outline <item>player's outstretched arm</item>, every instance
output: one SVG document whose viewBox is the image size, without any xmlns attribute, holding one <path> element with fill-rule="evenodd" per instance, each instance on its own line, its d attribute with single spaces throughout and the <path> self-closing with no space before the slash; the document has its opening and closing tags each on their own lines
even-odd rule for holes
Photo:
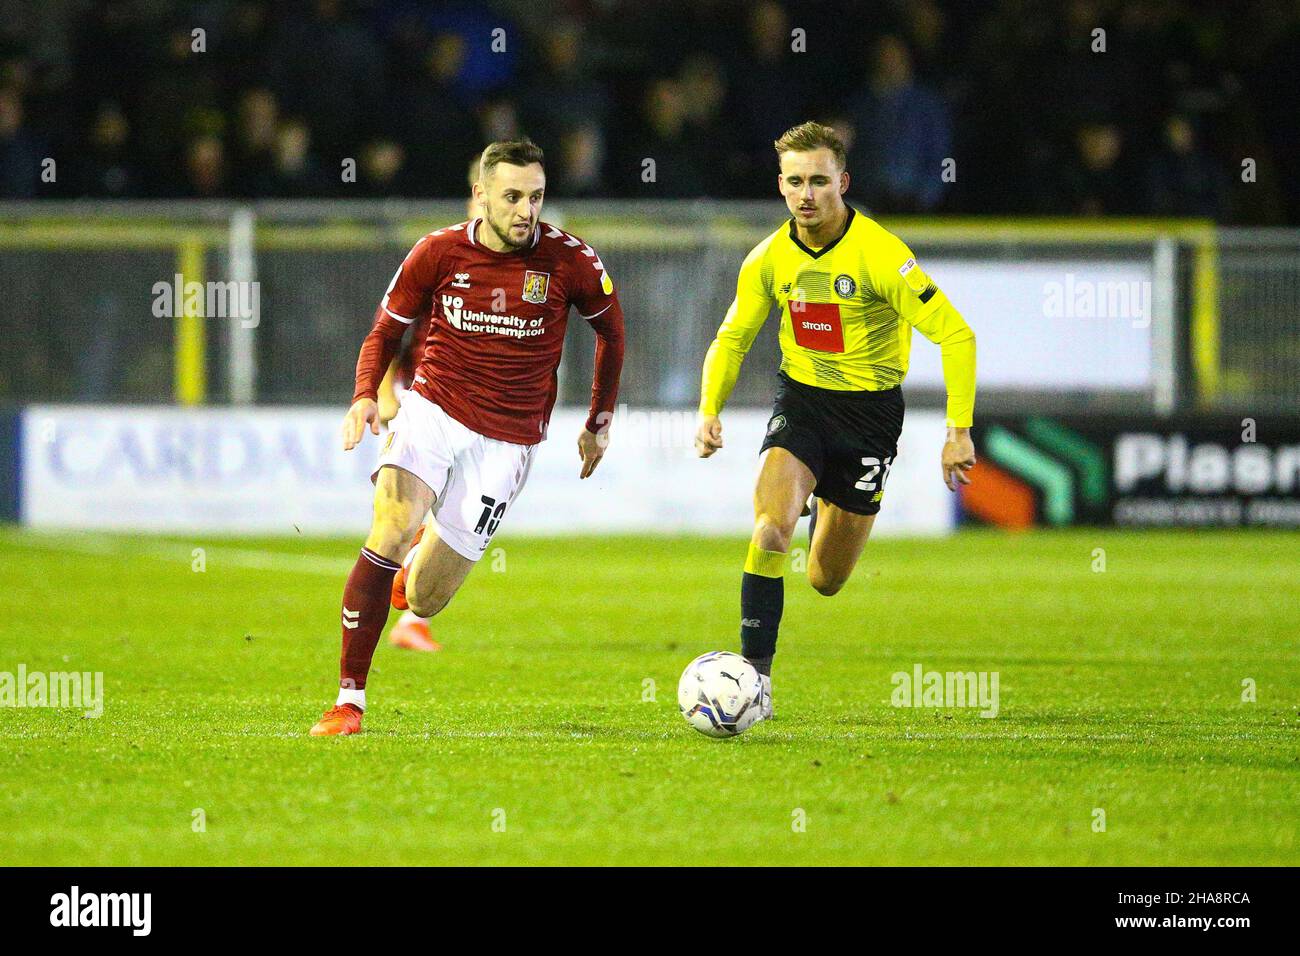
<svg viewBox="0 0 1300 956">
<path fill-rule="evenodd" d="M 344 420 L 342 435 L 345 450 L 350 450 L 359 443 L 368 423 L 373 434 L 379 435 L 380 418 L 378 406 L 379 386 L 384 374 L 389 368 L 400 345 L 406 326 L 380 311 L 373 327 L 363 343 L 357 363 L 356 379 L 352 405 Z"/>
<path fill-rule="evenodd" d="M 966 472 L 975 464 L 974 446 L 970 437 L 976 390 L 976 342 L 974 333 L 956 309 L 925 273 L 907 246 L 895 237 L 885 234 L 881 254 L 870 260 L 869 274 L 874 288 L 898 312 L 899 316 L 940 347 L 943 373 L 947 394 L 946 422 L 948 433 L 941 455 L 941 468 L 944 482 L 951 491 L 972 481 Z"/>
<path fill-rule="evenodd" d="M 705 356 L 701 377 L 701 396 L 695 446 L 699 457 L 708 458 L 723 446 L 720 414 L 735 385 L 745 357 L 775 303 L 769 284 L 770 273 L 765 278 L 763 264 L 768 244 L 766 240 L 751 251 L 742 265 L 738 277 L 736 294 Z"/>
<path fill-rule="evenodd" d="M 591 475 L 601 460 L 609 443 L 611 424 L 614 414 L 624 356 L 624 319 L 620 304 L 610 289 L 610 302 L 599 314 L 588 319 L 596 335 L 596 343 L 591 401 L 588 418 L 578 437 L 578 449 L 582 462 L 579 479 L 585 479 Z"/>
<path fill-rule="evenodd" d="M 427 235 L 416 243 L 394 275 L 376 311 L 370 332 L 363 341 L 357 361 L 353 402 L 344 420 L 342 435 L 345 450 L 351 450 L 360 442 L 368 424 L 373 434 L 379 435 L 380 420 L 378 403 L 381 383 L 391 372 L 407 328 L 415 324 L 417 317 L 429 314 L 432 294 L 440 269 L 439 260 L 430 250 Z"/>
<path fill-rule="evenodd" d="M 969 485 L 972 481 L 966 473 L 976 464 L 976 456 L 969 428 L 949 427 L 947 431 L 947 438 L 941 454 L 941 463 L 943 479 L 950 491 L 956 491 L 958 485 Z"/>
</svg>

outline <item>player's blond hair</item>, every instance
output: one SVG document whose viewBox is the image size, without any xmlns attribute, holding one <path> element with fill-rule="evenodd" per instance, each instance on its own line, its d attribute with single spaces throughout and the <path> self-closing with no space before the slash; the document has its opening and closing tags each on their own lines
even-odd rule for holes
<svg viewBox="0 0 1300 956">
<path fill-rule="evenodd" d="M 519 166 L 527 166 L 535 163 L 544 166 L 544 155 L 542 149 L 526 137 L 516 140 L 507 140 L 490 143 L 482 152 L 479 162 L 479 174 L 480 180 L 486 179 L 497 166 L 502 163 Z"/>
<path fill-rule="evenodd" d="M 844 169 L 847 164 L 846 150 L 842 139 L 832 127 L 812 121 L 808 121 L 787 130 L 781 137 L 773 142 L 779 160 L 787 152 L 806 152 L 821 148 L 830 149 L 840 169 Z"/>
</svg>

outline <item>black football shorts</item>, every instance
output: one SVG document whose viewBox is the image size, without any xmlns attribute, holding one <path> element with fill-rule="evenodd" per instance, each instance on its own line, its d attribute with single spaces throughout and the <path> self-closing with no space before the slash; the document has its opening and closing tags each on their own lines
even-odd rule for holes
<svg viewBox="0 0 1300 956">
<path fill-rule="evenodd" d="M 777 395 L 761 451 L 776 447 L 784 448 L 807 465 L 817 479 L 814 495 L 849 512 L 865 515 L 878 514 L 889 472 L 896 456 L 904 415 L 904 404 L 900 387 L 877 391 L 847 391 L 831 390 L 800 383 L 781 373 Z"/>
</svg>

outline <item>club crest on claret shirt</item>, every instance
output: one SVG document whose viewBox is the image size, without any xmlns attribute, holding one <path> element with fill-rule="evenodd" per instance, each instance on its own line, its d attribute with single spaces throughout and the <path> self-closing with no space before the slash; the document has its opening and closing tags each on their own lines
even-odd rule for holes
<svg viewBox="0 0 1300 956">
<path fill-rule="evenodd" d="M 549 282 L 549 273 L 533 271 L 525 271 L 522 295 L 524 301 L 536 304 L 545 304 L 547 297 Z"/>
</svg>

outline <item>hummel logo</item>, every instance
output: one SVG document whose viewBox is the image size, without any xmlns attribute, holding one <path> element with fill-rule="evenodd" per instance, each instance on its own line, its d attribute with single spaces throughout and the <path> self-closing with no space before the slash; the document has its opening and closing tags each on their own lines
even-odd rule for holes
<svg viewBox="0 0 1300 956">
<path fill-rule="evenodd" d="M 464 272 L 455 273 L 454 280 L 450 285 L 456 288 L 468 289 L 470 286 L 470 278 L 469 273 Z"/>
<path fill-rule="evenodd" d="M 350 629 L 356 629 L 359 625 L 359 611 L 354 611 L 344 607 L 342 613 L 342 623 L 345 628 Z"/>
<path fill-rule="evenodd" d="M 756 628 L 761 626 L 761 623 L 760 619 L 752 618 L 745 618 L 747 619 L 742 619 L 741 624 L 742 627 Z"/>
</svg>

